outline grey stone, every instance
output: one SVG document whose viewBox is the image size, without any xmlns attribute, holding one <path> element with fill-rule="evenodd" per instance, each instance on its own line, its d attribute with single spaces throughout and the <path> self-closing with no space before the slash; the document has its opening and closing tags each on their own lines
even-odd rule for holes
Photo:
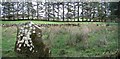
<svg viewBox="0 0 120 59">
<path fill-rule="evenodd" d="M 50 55 L 50 51 L 48 47 L 43 43 L 42 36 L 42 32 L 41 28 L 31 22 L 27 22 L 27 23 L 22 24 L 18 26 L 17 27 L 17 38 L 15 46 L 15 50 L 14 48 L 15 51 L 19 57 L 49 57 Z"/>
</svg>

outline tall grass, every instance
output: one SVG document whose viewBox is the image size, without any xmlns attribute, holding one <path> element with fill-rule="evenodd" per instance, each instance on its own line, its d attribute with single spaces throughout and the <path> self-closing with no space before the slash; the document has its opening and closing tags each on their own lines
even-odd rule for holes
<svg viewBox="0 0 120 59">
<path fill-rule="evenodd" d="M 85 57 L 89 56 L 92 57 L 98 56 L 102 56 L 109 53 L 109 52 L 112 53 L 118 49 L 118 45 L 116 44 L 118 44 L 117 40 L 118 40 L 117 36 L 118 28 L 117 30 L 118 26 L 116 25 L 104 26 L 102 25 L 98 26 L 95 24 L 82 24 L 79 26 L 52 26 L 46 27 L 42 29 L 42 35 L 43 33 L 42 39 L 43 39 L 45 44 L 50 47 L 50 49 L 52 52 L 52 56 L 55 57 Z M 12 57 L 16 56 L 13 50 L 14 48 L 14 46 L 16 38 L 16 29 L 17 31 L 16 27 L 3 27 L 2 34 L 3 32 L 2 37 L 4 38 L 2 38 L 3 56 L 8 57 Z"/>
</svg>

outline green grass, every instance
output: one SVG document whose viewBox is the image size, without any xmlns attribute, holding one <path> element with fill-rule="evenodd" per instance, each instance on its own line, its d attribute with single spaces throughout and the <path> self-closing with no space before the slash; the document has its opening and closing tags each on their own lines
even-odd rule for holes
<svg viewBox="0 0 120 59">
<path fill-rule="evenodd" d="M 45 43 L 49 45 L 51 49 L 50 50 L 52 51 L 52 55 L 50 56 L 57 57 L 67 57 L 65 56 L 72 57 L 87 57 L 87 56 L 89 57 L 102 56 L 113 53 L 118 49 L 118 41 L 117 43 L 118 38 L 117 34 L 118 30 L 117 27 L 119 26 L 115 23 L 116 24 L 112 23 L 110 24 L 112 25 L 105 27 L 107 26 L 96 26 L 95 22 L 94 24 L 92 23 L 91 25 L 88 21 L 89 24 L 81 24 L 81 26 L 72 26 L 74 27 L 64 26 L 61 27 L 57 26 L 51 26 L 48 28 L 46 27 L 43 31 L 43 37 L 42 37 L 45 42 Z M 16 27 L 12 26 L 14 27 L 2 27 L 2 56 L 5 57 L 16 57 L 16 55 L 14 51 L 14 47 L 16 39 L 16 29 L 17 31 Z M 87 27 L 90 31 L 90 32 L 85 34 L 85 35 L 88 34 L 87 43 L 84 43 L 85 39 L 84 39 L 85 37 L 80 36 L 84 33 L 83 31 L 87 28 L 84 28 L 86 25 Z M 7 22 L 8 21 L 4 21 L 1 23 L 8 24 L 17 24 L 25 22 L 26 21 L 19 21 L 11 22 L 13 21 Z M 44 22 L 33 21 L 34 23 L 39 24 L 44 23 Z M 77 43 L 76 44 L 76 40 L 77 40 L 83 40 Z M 51 24 L 55 22 L 50 22 Z M 48 21 L 47 25 L 49 23 Z M 100 24 L 105 24 L 103 23 L 102 23 Z M 61 23 L 63 23 L 62 21 Z"/>
<path fill-rule="evenodd" d="M 38 24 L 118 24 L 116 23 L 112 22 L 114 23 L 110 22 L 55 22 L 43 21 L 32 21 L 33 23 Z M 5 24 L 18 24 L 28 22 L 30 21 L 3 21 L 0 23 Z"/>
<path fill-rule="evenodd" d="M 0 25 L 0 57 L 2 57 L 2 27 Z M 1 22 L 0 21 L 0 23 L 1 23 Z"/>
<path fill-rule="evenodd" d="M 16 38 L 16 28 L 14 27 L 10 28 L 10 27 L 6 28 L 3 28 L 2 31 L 2 51 L 3 57 L 6 56 L 13 57 L 15 56 L 14 51 L 15 44 Z M 14 29 L 14 31 L 10 31 L 13 29 Z M 9 32 L 9 33 L 8 34 L 8 32 Z M 10 55 L 11 56 L 9 56 L 9 55 Z"/>
</svg>

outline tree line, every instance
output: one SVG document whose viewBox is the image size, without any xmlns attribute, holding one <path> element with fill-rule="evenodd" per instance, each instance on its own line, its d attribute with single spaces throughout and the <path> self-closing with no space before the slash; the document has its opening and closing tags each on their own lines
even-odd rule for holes
<svg viewBox="0 0 120 59">
<path fill-rule="evenodd" d="M 104 21 L 102 22 L 110 21 L 114 21 L 114 22 L 118 21 L 118 18 L 120 18 L 120 2 L 1 2 L 0 5 L 1 12 L 0 13 L 1 13 L 1 17 L 0 18 L 3 20 L 39 20 L 56 21 Z"/>
</svg>

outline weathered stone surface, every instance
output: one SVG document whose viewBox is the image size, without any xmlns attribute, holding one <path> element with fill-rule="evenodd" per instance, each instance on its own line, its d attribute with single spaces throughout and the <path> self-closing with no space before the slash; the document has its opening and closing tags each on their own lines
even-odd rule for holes
<svg viewBox="0 0 120 59">
<path fill-rule="evenodd" d="M 27 23 L 19 25 L 21 26 L 16 26 L 18 27 L 17 31 L 18 29 L 17 34 L 17 38 L 15 46 L 15 52 L 17 52 L 17 53 L 21 58 L 21 56 L 24 57 L 49 57 L 50 53 L 50 51 L 48 47 L 45 47 L 47 46 L 43 43 L 42 38 L 42 33 L 41 28 L 31 22 L 27 22 Z"/>
</svg>

